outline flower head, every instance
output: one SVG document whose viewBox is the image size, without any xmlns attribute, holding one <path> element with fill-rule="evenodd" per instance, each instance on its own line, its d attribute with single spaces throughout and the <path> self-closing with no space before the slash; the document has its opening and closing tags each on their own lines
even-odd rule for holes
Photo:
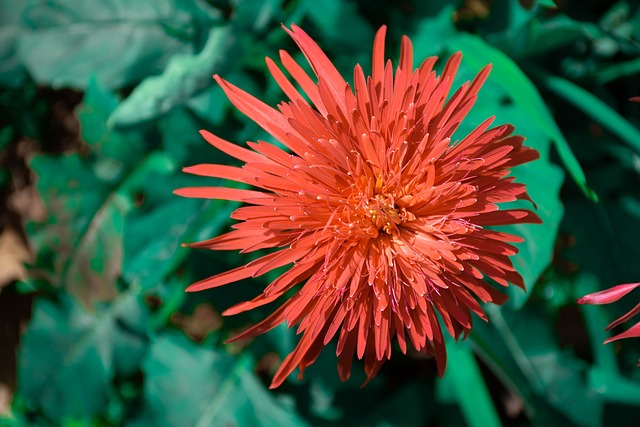
<svg viewBox="0 0 640 427">
<path fill-rule="evenodd" d="M 268 69 L 289 99 L 274 109 L 221 78 L 214 76 L 234 105 L 289 149 L 285 151 L 265 141 L 248 142 L 249 150 L 202 131 L 204 138 L 216 148 L 246 163 L 241 167 L 205 164 L 185 168 L 188 173 L 232 180 L 254 186 L 256 190 L 213 187 L 184 188 L 176 192 L 182 196 L 232 200 L 246 203 L 231 215 L 237 222 L 230 233 L 192 245 L 203 249 L 252 251 L 269 248 L 275 251 L 248 264 L 195 283 L 187 290 L 196 291 L 221 286 L 289 265 L 289 269 L 270 284 L 256 298 L 228 309 L 224 314 L 231 315 L 265 305 L 295 291 L 272 315 L 233 339 L 250 337 L 267 331 L 284 322 L 297 326 L 302 338 L 275 375 L 271 387 L 277 387 L 297 366 L 301 372 L 315 361 L 323 347 L 337 335 L 338 374 L 343 381 L 349 377 L 354 354 L 363 361 L 370 380 L 391 355 L 394 341 L 403 353 L 409 346 L 435 356 L 440 374 L 445 370 L 446 356 L 441 323 L 455 339 L 471 330 L 473 313 L 487 320 L 479 302 L 503 303 L 507 298 L 484 280 L 486 276 L 502 286 L 525 286 L 509 258 L 518 251 L 512 244 L 523 239 L 486 227 L 540 221 L 534 213 L 521 209 L 498 210 L 498 203 L 529 199 L 524 185 L 507 176 L 512 167 L 538 158 L 538 152 L 523 145 L 523 137 L 514 136 L 511 124 L 490 128 L 494 118 L 487 119 L 462 140 L 454 142 L 450 138 L 473 105 L 490 69 L 490 65 L 448 97 L 462 54 L 451 55 L 439 77 L 432 69 L 438 58 L 430 56 L 414 71 L 411 41 L 403 36 L 397 70 L 384 57 L 385 26 L 379 30 L 374 40 L 372 76 L 366 78 L 360 65 L 355 66 L 352 89 L 319 47 L 299 26 L 286 29 L 304 54 L 316 76 L 310 76 L 284 51 L 279 52 L 283 67 L 307 96 L 309 103 L 274 61 L 267 59 Z"/>
</svg>

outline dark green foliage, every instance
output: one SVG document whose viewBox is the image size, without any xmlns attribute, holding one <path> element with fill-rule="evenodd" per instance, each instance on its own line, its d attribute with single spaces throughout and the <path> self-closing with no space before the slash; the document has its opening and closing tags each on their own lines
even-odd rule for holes
<svg viewBox="0 0 640 427">
<path fill-rule="evenodd" d="M 249 354 L 236 357 L 230 355 L 222 349 L 212 349 L 196 345 L 182 334 L 174 332 L 158 336 L 152 344 L 142 365 L 145 377 L 144 390 L 144 405 L 141 412 L 131 425 L 136 426 L 164 426 L 193 425 L 206 426 L 229 425 L 265 427 L 275 425 L 286 427 L 308 425 L 296 413 L 292 401 L 279 400 L 268 392 L 256 377 L 253 370 L 255 362 Z"/>
<path fill-rule="evenodd" d="M 527 426 L 635 426 L 640 405 L 640 372 L 637 340 L 602 346 L 606 324 L 637 303 L 637 293 L 613 306 L 574 306 L 580 296 L 622 283 L 640 281 L 639 106 L 627 98 L 640 95 L 640 5 L 636 2 L 479 0 L 432 2 L 421 1 L 305 0 L 50 0 L 0 0 L 0 229 L 22 223 L 33 256 L 26 279 L 9 285 L 0 298 L 23 292 L 34 296 L 33 312 L 17 351 L 17 382 L 10 414 L 0 414 L 0 426 L 214 426 Z M 194 251 L 180 245 L 209 238 L 229 230 L 235 203 L 178 198 L 171 191 L 188 185 L 216 185 L 209 180 L 183 174 L 180 169 L 192 164 L 236 162 L 206 144 L 197 131 L 204 128 L 236 143 L 272 138 L 232 107 L 211 76 L 216 73 L 273 106 L 285 98 L 263 64 L 265 55 L 276 59 L 280 48 L 305 62 L 279 24 L 300 24 L 323 48 L 349 82 L 356 61 L 369 73 L 373 37 L 379 25 L 388 24 L 387 56 L 397 63 L 402 33 L 413 39 L 417 66 L 424 57 L 463 51 L 463 60 L 456 85 L 471 79 L 488 62 L 494 67 L 476 105 L 455 135 L 460 138 L 488 117 L 496 116 L 494 124 L 512 123 L 541 158 L 512 172 L 527 187 L 543 223 L 508 228 L 526 239 L 513 262 L 527 284 L 527 293 L 512 287 L 505 307 L 487 306 L 488 323 L 476 318 L 471 336 L 461 344 L 450 339 L 448 371 L 437 379 L 433 361 L 397 350 L 378 376 L 362 390 L 362 363 L 355 361 L 351 380 L 341 384 L 335 372 L 335 343 L 330 343 L 300 381 L 293 376 L 277 391 L 266 387 L 276 367 L 297 343 L 296 331 L 283 325 L 252 341 L 226 345 L 223 341 L 272 312 L 273 305 L 228 319 L 218 314 L 233 304 L 256 296 L 275 274 L 196 294 L 183 292 L 191 282 L 246 263 L 258 254 Z M 0 368 L 0 387 L 7 376 Z"/>
</svg>

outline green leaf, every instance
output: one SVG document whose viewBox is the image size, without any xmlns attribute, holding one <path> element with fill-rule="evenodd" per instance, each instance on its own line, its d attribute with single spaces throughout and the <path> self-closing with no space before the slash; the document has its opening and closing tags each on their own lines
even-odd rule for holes
<svg viewBox="0 0 640 427">
<path fill-rule="evenodd" d="M 12 127 L 8 126 L 9 127 L 0 128 L 0 157 L 2 156 L 4 151 L 13 138 L 14 133 Z M 9 172 L 3 164 L 0 168 L 0 188 L 4 186 L 10 182 L 11 177 Z"/>
<path fill-rule="evenodd" d="M 456 342 L 451 339 L 447 341 L 447 350 L 448 364 L 454 369 L 448 369 L 441 381 L 450 382 L 465 419 L 469 427 L 480 427 L 501 426 L 501 422 L 479 368 L 469 345 L 466 341 Z"/>
<path fill-rule="evenodd" d="M 171 59 L 163 73 L 158 76 L 149 77 L 140 84 L 132 93 L 113 113 L 109 121 L 110 125 L 121 128 L 134 125 L 161 116 L 177 106 L 185 103 L 191 98 L 214 84 L 211 74 L 218 73 L 223 73 L 231 67 L 236 59 L 241 55 L 237 38 L 230 25 L 212 28 L 206 43 L 202 51 L 194 55 L 177 55 Z"/>
<path fill-rule="evenodd" d="M 147 426 L 195 426 L 199 427 L 231 425 L 265 427 L 270 426 L 295 427 L 308 425 L 296 413 L 294 408 L 273 397 L 257 379 L 253 372 L 253 360 L 247 354 L 236 358 L 222 351 L 195 345 L 184 336 L 176 333 L 168 333 L 157 338 L 143 364 L 145 374 L 144 395 L 144 405 L 141 414 L 131 425 L 138 427 Z"/>
<path fill-rule="evenodd" d="M 640 58 L 635 58 L 625 62 L 617 62 L 608 66 L 600 68 L 598 71 L 594 72 L 593 76 L 597 84 L 603 85 L 622 77 L 632 76 L 640 73 Z"/>
<path fill-rule="evenodd" d="M 190 52 L 198 27 L 198 22 L 189 9 L 189 3 L 182 0 L 143 0 L 132 2 L 121 0 L 107 2 L 89 0 L 78 3 L 72 0 L 53 0 L 48 2 L 30 1 L 23 18 L 24 27 L 18 40 L 18 52 L 32 76 L 40 83 L 58 87 L 85 88 L 90 76 L 96 74 L 99 81 L 110 88 L 117 88 L 136 83 L 147 76 L 160 72 L 174 54 Z"/>
<path fill-rule="evenodd" d="M 153 174 L 175 172 L 175 164 L 162 153 L 153 153 L 139 163 L 140 157 L 147 148 L 137 135 L 126 136 L 108 130 L 104 123 L 116 104 L 116 98 L 92 82 L 89 86 L 84 105 L 79 114 L 83 125 L 83 135 L 89 144 L 90 154 L 84 158 L 79 153 L 58 156 L 38 155 L 31 159 L 30 166 L 37 175 L 36 186 L 49 216 L 43 223 L 31 224 L 28 230 L 38 256 L 37 266 L 42 270 L 53 286 L 64 287 L 89 309 L 98 301 L 108 301 L 114 298 L 118 292 L 117 283 L 122 271 L 124 219 L 131 210 L 135 208 L 138 191 L 142 185 L 152 185 L 148 179 Z"/>
<path fill-rule="evenodd" d="M 596 194 L 588 187 L 583 170 L 572 152 L 566 140 L 560 131 L 536 88 L 515 63 L 500 51 L 490 46 L 478 37 L 465 33 L 458 33 L 449 45 L 451 50 L 462 50 L 464 57 L 463 62 L 478 70 L 488 63 L 493 63 L 493 69 L 490 79 L 503 88 L 513 99 L 526 115 L 528 121 L 540 129 L 549 138 L 554 141 L 558 153 L 565 166 L 574 180 L 586 195 L 593 200 L 597 200 Z"/>
<path fill-rule="evenodd" d="M 597 367 L 593 367 L 589 372 L 588 380 L 591 389 L 601 394 L 605 401 L 636 406 L 640 406 L 640 385 L 635 381 L 624 377 L 619 374 Z"/>
<path fill-rule="evenodd" d="M 373 38 L 374 34 L 371 25 L 358 12 L 358 7 L 356 2 L 336 0 L 327 0 L 322 3 L 322 7 L 318 7 L 317 3 L 312 0 L 301 0 L 300 8 L 304 9 L 307 18 L 314 24 L 320 28 L 340 28 L 340 31 L 327 31 L 321 32 L 321 37 L 326 38 L 326 42 L 331 44 L 331 48 L 337 48 L 344 52 L 348 52 L 361 53 L 363 46 L 368 46 Z M 349 60 L 353 61 L 352 57 L 348 56 Z"/>
<path fill-rule="evenodd" d="M 20 87 L 26 79 L 26 71 L 17 54 L 17 42 L 19 35 L 19 30 L 20 18 L 26 4 L 26 0 L 17 0 L 9 2 L 0 2 L 0 87 Z"/>
<path fill-rule="evenodd" d="M 143 357 L 147 343 L 145 328 L 148 315 L 144 306 L 138 300 L 134 293 L 126 293 L 107 309 L 100 310 L 94 314 L 89 314 L 71 299 L 63 294 L 57 303 L 40 297 L 34 304 L 33 318 L 23 337 L 19 351 L 18 366 L 19 387 L 18 394 L 29 406 L 42 412 L 45 416 L 58 423 L 70 417 L 93 417 L 104 415 L 113 393 L 112 379 L 130 375 L 138 369 Z"/>
<path fill-rule="evenodd" d="M 637 207 L 640 203 L 636 184 L 637 172 L 620 166 L 618 162 L 590 168 L 595 183 L 599 184 L 598 191 L 602 196 L 602 202 L 595 205 L 579 198 L 568 198 L 565 203 L 567 216 L 562 226 L 563 230 L 575 238 L 575 245 L 565 250 L 565 257 L 575 263 L 584 270 L 595 274 L 601 286 L 606 287 L 638 280 L 640 276 L 640 262 L 638 264 L 637 243 L 640 238 L 640 229 L 634 226 L 640 219 L 640 211 Z"/>
<path fill-rule="evenodd" d="M 511 172 L 518 182 L 526 184 L 528 193 L 537 205 L 536 212 L 543 222 L 542 224 L 520 224 L 502 228 L 508 232 L 522 237 L 526 240 L 517 246 L 520 252 L 512 258 L 515 268 L 523 277 L 528 293 L 524 293 L 519 289 L 510 287 L 505 290 L 510 297 L 509 304 L 513 307 L 521 307 L 527 300 L 538 278 L 551 262 L 558 228 L 563 211 L 559 198 L 559 193 L 563 180 L 562 170 L 549 161 L 550 136 L 539 123 L 545 122 L 549 116 L 545 106 L 531 83 L 510 59 L 499 51 L 489 47 L 481 40 L 468 35 L 459 34 L 453 40 L 449 48 L 461 49 L 464 55 L 459 74 L 459 80 L 470 80 L 486 63 L 493 62 L 492 72 L 479 95 L 479 99 L 454 136 L 454 139 L 464 137 L 488 117 L 496 116 L 495 125 L 509 123 L 515 126 L 515 132 L 527 137 L 527 144 L 539 151 L 541 159 L 517 167 Z M 504 204 L 501 208 L 532 208 L 531 204 L 527 202 Z M 534 94 L 526 92 L 527 86 Z M 549 126 L 556 127 L 551 120 Z M 539 107 L 543 111 L 533 111 Z M 538 114 L 538 122 L 533 118 Z M 522 96 L 523 88 L 525 93 L 526 97 Z"/>
<path fill-rule="evenodd" d="M 553 50 L 572 45 L 583 39 L 592 40 L 601 36 L 602 31 L 598 26 L 589 22 L 583 22 L 574 20 L 564 15 L 559 15 L 548 19 L 542 20 L 532 19 L 529 24 L 533 27 L 531 33 L 531 39 L 527 44 L 525 51 L 520 54 L 523 56 L 531 56 L 547 54 Z"/>
<path fill-rule="evenodd" d="M 489 315 L 489 322 L 476 324 L 471 334 L 471 339 L 478 354 L 508 390 L 522 398 L 524 410 L 533 425 L 556 426 L 574 425 L 598 426 L 602 417 L 602 401 L 598 393 L 588 389 L 584 380 L 585 365 L 572 355 L 559 349 L 552 335 L 550 319 L 541 316 L 540 312 L 526 308 L 516 312 L 503 308 L 492 306 L 486 308 Z"/>
<path fill-rule="evenodd" d="M 107 120 L 120 103 L 119 98 L 110 90 L 98 83 L 97 79 L 92 75 L 89 82 L 83 98 L 83 102 L 77 112 L 78 119 L 81 125 L 81 137 L 88 145 L 92 156 L 91 160 L 95 165 L 96 171 L 102 179 L 111 180 L 120 175 L 144 157 L 150 148 L 150 144 L 146 143 L 144 139 L 135 134 L 115 132 L 107 126 Z"/>
<path fill-rule="evenodd" d="M 162 146 L 169 156 L 175 160 L 180 166 L 188 166 L 206 161 L 211 163 L 228 162 L 230 158 L 206 142 L 199 131 L 203 128 L 202 122 L 198 121 L 191 112 L 193 109 L 190 104 L 189 109 L 182 107 L 178 107 L 157 120 L 157 126 L 162 138 Z M 216 106 L 210 109 L 209 124 L 214 120 L 222 122 L 230 105 L 226 100 L 220 88 L 216 85 L 206 92 L 220 93 L 215 101 L 211 95 L 210 101 L 215 102 Z M 203 108 L 201 114 L 206 114 Z"/>
<path fill-rule="evenodd" d="M 78 154 L 55 157 L 51 156 L 36 156 L 30 161 L 30 166 L 38 176 L 36 186 L 49 216 L 44 223 L 34 224 L 28 230 L 38 256 L 38 264 L 51 272 L 51 285 L 68 287 L 69 292 L 88 305 L 93 301 L 110 300 L 116 295 L 115 282 L 120 273 L 122 226 L 122 218 L 132 205 L 125 197 L 114 194 L 109 198 L 109 186 L 95 176 L 92 170 L 84 163 Z"/>
<path fill-rule="evenodd" d="M 279 14 L 283 9 L 284 0 L 231 0 L 234 7 L 234 18 L 242 29 L 254 33 L 261 33 L 268 29 L 270 25 L 276 27 L 273 23 L 277 23 Z"/>
<path fill-rule="evenodd" d="M 611 132 L 616 135 L 624 141 L 637 152 L 640 153 L 640 131 L 632 125 L 616 111 L 595 96 L 579 86 L 565 79 L 547 73 L 540 69 L 536 69 L 536 73 L 547 88 L 575 106 Z"/>
<path fill-rule="evenodd" d="M 487 308 L 490 314 L 490 320 L 495 326 L 524 371 L 535 392 L 552 406 L 578 425 L 591 426 L 599 426 L 603 415 L 602 400 L 598 394 L 586 387 L 584 376 L 587 366 L 570 353 L 559 348 L 555 338 L 551 320 L 540 311 L 530 305 L 517 311 L 492 306 Z"/>
<path fill-rule="evenodd" d="M 171 190 L 179 185 L 180 179 L 173 174 L 149 174 L 144 177 L 166 189 L 166 198 L 159 201 L 146 200 L 144 208 L 130 213 L 125 221 L 123 276 L 126 281 L 138 283 L 143 289 L 152 287 L 163 281 L 166 276 L 174 271 L 187 257 L 189 249 L 179 247 L 184 243 L 208 239 L 218 234 L 231 223 L 230 214 L 237 207 L 236 203 L 216 200 L 204 203 L 200 200 L 181 198 L 172 194 Z"/>
<path fill-rule="evenodd" d="M 415 51 L 420 53 L 420 56 L 425 57 L 440 54 L 456 31 L 455 25 L 453 21 L 453 15 L 456 7 L 452 5 L 445 5 L 436 16 L 424 18 L 420 21 L 417 32 L 411 38 Z M 433 36 L 437 33 L 437 37 Z"/>
<path fill-rule="evenodd" d="M 538 0 L 538 3 L 542 6 L 549 8 L 557 8 L 557 6 L 553 0 Z"/>
<path fill-rule="evenodd" d="M 589 333 L 592 349 L 597 367 L 612 374 L 618 374 L 618 368 L 615 355 L 612 346 L 606 346 L 602 343 L 611 336 L 605 331 L 605 326 L 610 322 L 606 319 L 604 307 L 596 305 L 580 305 L 580 308 L 585 318 L 585 322 Z M 582 272 L 574 279 L 574 283 L 571 283 L 575 300 L 590 293 L 600 291 L 601 289 L 595 276 L 587 272 Z"/>
</svg>

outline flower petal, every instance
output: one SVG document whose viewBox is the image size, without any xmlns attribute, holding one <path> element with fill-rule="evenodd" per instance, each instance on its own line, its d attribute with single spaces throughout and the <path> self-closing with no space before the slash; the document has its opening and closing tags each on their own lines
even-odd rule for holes
<svg viewBox="0 0 640 427">
<path fill-rule="evenodd" d="M 618 285 L 608 289 L 601 291 L 589 294 L 577 300 L 577 303 L 582 304 L 608 304 L 617 301 L 624 296 L 636 288 L 640 286 L 640 282 L 634 283 Z"/>
</svg>

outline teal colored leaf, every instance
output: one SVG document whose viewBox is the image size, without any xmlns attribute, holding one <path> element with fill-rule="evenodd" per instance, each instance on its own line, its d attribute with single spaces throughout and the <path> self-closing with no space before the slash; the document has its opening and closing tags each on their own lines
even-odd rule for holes
<svg viewBox="0 0 640 427">
<path fill-rule="evenodd" d="M 558 153 L 565 166 L 574 180 L 586 195 L 593 200 L 597 200 L 596 194 L 588 187 L 584 173 L 568 144 L 551 115 L 535 86 L 524 74 L 515 63 L 500 51 L 492 47 L 476 36 L 465 33 L 458 33 L 449 45 L 450 50 L 459 50 L 463 52 L 464 57 L 463 61 L 474 69 L 478 70 L 488 63 L 493 63 L 493 69 L 490 79 L 503 88 L 513 99 L 526 115 L 527 120 L 537 127 L 549 138 L 554 141 Z"/>
<path fill-rule="evenodd" d="M 11 141 L 14 135 L 14 133 L 13 129 L 9 126 L 0 129 L 0 152 L 4 151 Z"/>
<path fill-rule="evenodd" d="M 593 75 L 595 81 L 599 84 L 606 84 L 616 79 L 635 75 L 640 73 L 640 58 L 635 58 L 625 62 L 618 62 L 599 69 Z"/>
<path fill-rule="evenodd" d="M 92 301 L 111 300 L 116 294 L 116 281 L 120 274 L 122 227 L 123 217 L 133 204 L 121 195 L 112 194 L 109 198 L 110 187 L 98 178 L 77 154 L 58 156 L 35 156 L 29 164 L 37 176 L 36 186 L 48 215 L 43 223 L 33 224 L 28 230 L 38 256 L 38 265 L 50 271 L 50 283 L 56 287 L 66 286 L 72 294 L 89 306 Z"/>
<path fill-rule="evenodd" d="M 206 44 L 198 54 L 190 55 L 183 54 L 173 57 L 162 74 L 148 78 L 141 83 L 132 93 L 113 113 L 109 120 L 110 125 L 121 128 L 134 125 L 160 116 L 168 112 L 176 106 L 184 104 L 191 98 L 214 84 L 212 77 L 214 73 L 225 73 L 241 55 L 237 38 L 232 29 L 231 25 L 211 28 Z"/>
<path fill-rule="evenodd" d="M 340 28 L 340 31 L 328 31 L 322 32 L 322 35 L 331 46 L 332 49 L 336 48 L 345 51 L 354 51 L 359 53 L 363 50 L 361 46 L 368 46 L 373 38 L 374 34 L 373 29 L 369 23 L 358 12 L 358 7 L 356 2 L 336 0 L 328 0 L 323 2 L 322 7 L 318 7 L 317 3 L 312 0 L 301 0 L 300 8 L 304 10 L 308 19 L 320 28 Z M 349 60 L 353 63 L 353 58 L 349 56 Z"/>
<path fill-rule="evenodd" d="M 463 55 L 459 79 L 464 80 L 470 79 L 488 62 L 494 62 L 492 73 L 480 92 L 478 101 L 467 117 L 462 123 L 454 138 L 462 138 L 488 117 L 496 116 L 495 125 L 509 123 L 515 126 L 515 132 L 527 138 L 526 144 L 540 152 L 540 159 L 514 168 L 512 174 L 517 181 L 527 185 L 527 191 L 537 206 L 536 212 L 543 222 L 542 224 L 520 224 L 503 228 L 525 239 L 523 243 L 517 245 L 519 253 L 512 258 L 515 268 L 523 277 L 528 293 L 512 287 L 505 290 L 510 297 L 510 305 L 518 308 L 526 302 L 538 278 L 551 262 L 556 237 L 563 210 L 559 197 L 560 188 L 563 182 L 563 174 L 559 167 L 549 161 L 550 135 L 534 120 L 533 115 L 539 115 L 539 121 L 544 121 L 548 112 L 544 113 L 533 110 L 538 107 L 536 99 L 541 103 L 541 108 L 546 111 L 545 107 L 531 83 L 511 60 L 495 49 L 488 47 L 479 39 L 460 34 L 453 39 L 452 46 L 462 49 Z M 511 208 L 515 207 L 533 209 L 532 204 L 525 202 L 504 204 L 502 208 Z M 522 96 L 522 90 L 528 86 L 533 92 L 533 99 Z M 463 40 L 461 46 L 458 40 Z"/>
<path fill-rule="evenodd" d="M 236 358 L 223 351 L 196 345 L 184 336 L 176 333 L 167 333 L 157 338 L 142 366 L 145 374 L 143 409 L 138 418 L 131 423 L 132 426 L 195 426 L 199 427 L 232 425 L 264 427 L 271 426 L 292 427 L 308 425 L 296 412 L 294 408 L 270 394 L 256 377 L 253 371 L 254 362 L 248 354 Z"/>
<path fill-rule="evenodd" d="M 171 274 L 182 264 L 189 252 L 187 248 L 182 248 L 180 244 L 207 239 L 220 234 L 231 224 L 230 214 L 237 207 L 236 203 L 224 201 L 209 201 L 204 203 L 200 200 L 182 198 L 174 195 L 170 192 L 179 186 L 181 180 L 172 173 L 152 173 L 144 175 L 144 180 L 151 180 L 166 191 L 164 199 L 148 197 L 143 208 L 131 212 L 125 220 L 124 256 L 122 273 L 125 280 L 130 283 L 138 283 L 144 290 L 162 282 L 167 275 Z"/>
<path fill-rule="evenodd" d="M 491 306 L 486 308 L 489 314 L 489 323 L 475 323 L 471 336 L 474 348 L 485 363 L 508 390 L 522 399 L 524 412 L 534 425 L 557 426 L 573 425 L 596 426 L 601 424 L 603 408 L 602 400 L 598 393 L 588 388 L 584 376 L 587 367 L 571 354 L 560 350 L 551 334 L 549 319 L 531 314 L 534 310 L 526 309 L 524 316 L 510 310 Z"/>
<path fill-rule="evenodd" d="M 601 397 L 594 391 L 589 389 L 584 378 L 587 366 L 568 351 L 560 349 L 556 341 L 551 320 L 548 316 L 530 306 L 521 309 L 517 311 L 492 306 L 487 308 L 490 315 L 490 321 L 495 327 L 498 333 L 518 362 L 520 368 L 524 373 L 534 392 L 551 406 L 578 425 L 585 426 L 597 426 L 601 424 L 603 413 L 603 403 Z"/>
<path fill-rule="evenodd" d="M 543 83 L 546 87 L 589 116 L 595 121 L 601 124 L 603 128 L 607 129 L 612 133 L 624 141 L 638 153 L 640 153 L 640 131 L 630 123 L 617 112 L 594 95 L 577 85 L 565 79 L 547 73 L 542 70 L 538 69 L 536 73 L 541 79 Z"/>
<path fill-rule="evenodd" d="M 12 127 L 5 127 L 0 129 L 0 156 L 2 156 L 3 152 L 11 141 L 14 133 Z M 0 167 L 0 187 L 2 187 L 8 183 L 11 178 L 9 172 L 4 165 Z"/>
<path fill-rule="evenodd" d="M 129 283 L 136 283 L 144 289 L 153 287 L 161 283 L 165 276 L 176 269 L 184 259 L 188 250 L 180 246 L 183 242 L 184 234 L 197 215 L 201 213 L 202 202 L 191 199 L 181 199 L 176 198 L 161 204 L 150 210 L 130 212 L 125 221 L 124 255 L 122 269 L 123 278 Z"/>
<path fill-rule="evenodd" d="M 0 87 L 10 87 L 14 88 L 22 85 L 26 78 L 26 71 L 17 54 L 17 42 L 20 32 L 20 18 L 25 7 L 26 0 L 9 1 L 0 2 Z"/>
<path fill-rule="evenodd" d="M 525 50 L 520 54 L 523 56 L 533 56 L 545 54 L 553 50 L 572 45 L 581 40 L 592 40 L 601 36 L 602 31 L 598 26 L 589 22 L 583 22 L 572 19 L 564 15 L 559 15 L 548 19 L 540 20 L 534 19 L 529 23 L 532 27 L 531 38 L 528 42 Z"/>
<path fill-rule="evenodd" d="M 468 342 L 456 342 L 451 339 L 447 341 L 447 350 L 448 364 L 454 369 L 448 369 L 441 381 L 449 383 L 469 427 L 487 427 L 502 426 L 501 422 L 477 363 Z"/>
<path fill-rule="evenodd" d="M 269 28 L 269 26 L 277 27 L 276 23 L 280 14 L 283 9 L 284 0 L 235 0 L 234 19 L 243 30 L 260 34 Z"/>
<path fill-rule="evenodd" d="M 148 315 L 145 306 L 140 303 L 134 293 L 126 293 L 107 308 L 90 315 L 75 302 L 63 294 L 57 303 L 40 297 L 35 301 L 33 318 L 22 339 L 19 351 L 18 368 L 18 395 L 29 407 L 39 410 L 48 418 L 59 424 L 62 420 L 74 417 L 91 418 L 104 415 L 113 393 L 112 379 L 126 377 L 139 369 L 147 344 L 145 329 Z"/>
<path fill-rule="evenodd" d="M 637 208 L 640 202 L 635 183 L 637 173 L 621 167 L 617 163 L 598 168 L 592 167 L 593 181 L 601 183 L 598 192 L 603 195 L 601 203 L 594 205 L 584 200 L 573 198 L 566 201 L 567 220 L 562 225 L 564 231 L 575 237 L 575 245 L 565 250 L 565 257 L 583 269 L 596 275 L 601 286 L 606 287 L 638 280 L 640 276 L 640 262 L 638 264 L 637 243 L 640 238 L 640 229 L 634 226 L 640 219 L 640 212 Z"/>
<path fill-rule="evenodd" d="M 174 54 L 191 52 L 198 28 L 198 20 L 189 9 L 190 3 L 183 0 L 144 0 L 133 2 L 122 0 L 105 2 L 93 0 L 78 3 L 72 0 L 55 0 L 47 2 L 30 1 L 24 13 L 22 31 L 18 41 L 19 56 L 38 83 L 59 87 L 85 88 L 90 76 L 95 74 L 100 82 L 110 88 L 117 88 L 136 83 L 149 75 L 160 73 Z"/>
<path fill-rule="evenodd" d="M 132 135 L 125 136 L 108 130 L 104 123 L 116 104 L 115 97 L 92 82 L 89 86 L 83 106 L 79 114 L 83 128 L 83 136 L 89 145 L 89 154 L 84 157 L 78 154 L 67 154 L 58 156 L 40 155 L 32 157 L 30 165 L 37 177 L 36 186 L 47 212 L 47 218 L 41 223 L 29 225 L 28 230 L 37 255 L 37 268 L 41 269 L 54 287 L 64 287 L 89 309 L 98 301 L 109 301 L 117 295 L 117 282 L 122 273 L 124 218 L 135 207 L 139 181 L 151 184 L 144 178 L 153 172 L 175 171 L 175 164 L 164 155 L 157 153 L 149 155 L 140 163 L 140 157 L 146 148 L 141 139 Z"/>
<path fill-rule="evenodd" d="M 626 378 L 617 373 L 609 371 L 600 367 L 593 367 L 589 372 L 588 379 L 590 388 L 601 395 L 605 401 L 620 404 L 624 404 L 636 406 L 640 406 L 640 384 L 632 379 Z"/>
<path fill-rule="evenodd" d="M 176 108 L 157 120 L 157 126 L 162 138 L 161 143 L 163 148 L 172 159 L 181 166 L 188 166 L 206 161 L 210 163 L 228 162 L 230 158 L 206 142 L 199 131 L 203 128 L 207 128 L 193 115 L 191 105 L 189 108 L 181 107 Z M 205 92 L 218 93 L 218 98 L 214 100 L 212 94 L 209 100 L 215 103 L 215 107 L 209 109 L 209 117 L 200 117 L 210 123 L 214 120 L 222 122 L 230 105 L 220 88 L 216 85 Z M 198 113 L 207 114 L 204 106 L 200 106 L 204 108 Z"/>
<path fill-rule="evenodd" d="M 440 54 L 456 31 L 455 25 L 453 21 L 453 15 L 456 8 L 452 5 L 447 5 L 442 7 L 441 11 L 436 16 L 423 18 L 420 22 L 417 31 L 411 36 L 411 40 L 414 46 L 415 51 L 422 57 L 426 57 Z"/>
<path fill-rule="evenodd" d="M 92 156 L 91 161 L 95 164 L 95 168 L 100 177 L 106 180 L 115 179 L 137 162 L 146 154 L 151 147 L 142 137 L 129 133 L 115 132 L 107 126 L 107 120 L 120 103 L 120 99 L 110 90 L 98 83 L 97 79 L 92 76 L 89 81 L 82 103 L 77 112 L 78 119 L 81 125 L 81 137 L 88 145 Z"/>
<path fill-rule="evenodd" d="M 549 8 L 557 8 L 557 6 L 553 0 L 538 0 L 538 3 L 542 6 Z"/>
</svg>

